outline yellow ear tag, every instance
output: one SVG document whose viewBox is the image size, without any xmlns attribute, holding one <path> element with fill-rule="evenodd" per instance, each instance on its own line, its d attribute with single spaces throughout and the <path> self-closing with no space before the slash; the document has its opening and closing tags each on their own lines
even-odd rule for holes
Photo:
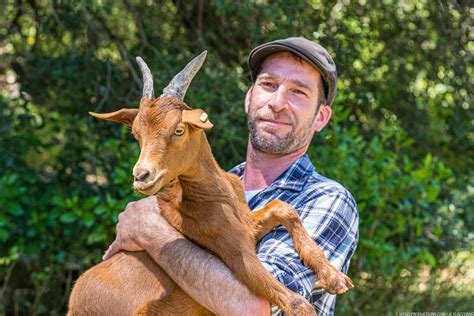
<svg viewBox="0 0 474 316">
<path fill-rule="evenodd" d="M 213 127 L 213 124 L 209 121 L 208 114 L 203 111 L 202 109 L 194 109 L 192 110 L 183 110 L 182 115 L 182 121 L 183 123 L 187 123 L 200 128 L 204 129 L 208 129 Z"/>
<path fill-rule="evenodd" d="M 206 113 L 202 113 L 199 119 L 200 119 L 201 122 L 204 123 L 208 120 L 208 115 Z"/>
</svg>

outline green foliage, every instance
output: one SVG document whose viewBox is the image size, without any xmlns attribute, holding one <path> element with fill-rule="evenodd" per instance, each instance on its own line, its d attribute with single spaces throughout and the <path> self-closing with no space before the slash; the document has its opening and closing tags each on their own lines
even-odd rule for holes
<svg viewBox="0 0 474 316">
<path fill-rule="evenodd" d="M 396 125 L 387 126 L 383 121 L 378 134 L 369 139 L 364 139 L 356 126 L 348 128 L 340 125 L 345 119 L 343 113 L 341 118 L 336 117 L 333 126 L 323 132 L 317 144 L 310 148 L 309 152 L 319 171 L 331 178 L 338 179 L 347 187 L 351 188 L 358 204 L 360 216 L 360 236 L 358 248 L 351 262 L 351 275 L 355 276 L 360 290 L 343 297 L 339 301 L 341 313 L 374 314 L 381 310 L 388 312 L 413 310 L 417 303 L 422 301 L 429 306 L 434 304 L 434 309 L 442 307 L 433 303 L 450 285 L 429 294 L 431 299 L 421 295 L 412 298 L 414 292 L 400 293 L 400 289 L 404 289 L 416 285 L 422 272 L 427 269 L 432 269 L 433 279 L 437 271 L 445 268 L 451 256 L 448 251 L 468 246 L 473 238 L 465 234 L 472 228 L 472 220 L 466 219 L 468 203 L 454 196 L 453 186 L 456 180 L 452 171 L 438 158 L 429 153 L 418 161 L 412 158 L 413 140 L 407 137 L 406 132 Z M 368 303 L 366 297 L 378 298 Z M 462 197 L 472 196 L 472 191 Z M 435 280 L 431 280 L 432 284 L 436 284 Z"/>
<path fill-rule="evenodd" d="M 210 51 L 205 66 L 193 82 L 186 100 L 189 106 L 207 109 L 215 126 L 208 134 L 216 158 L 224 168 L 229 168 L 244 159 L 247 136 L 243 100 L 250 83 L 245 63 L 248 52 L 257 44 L 277 38 L 302 35 L 327 47 L 335 58 L 339 73 L 338 93 L 330 126 L 315 137 L 309 153 L 319 172 L 344 184 L 356 197 L 360 213 L 360 243 L 351 264 L 350 276 L 354 279 L 358 290 L 338 299 L 337 313 L 368 315 L 414 310 L 444 310 L 441 297 L 454 282 L 438 283 L 444 272 L 468 273 L 465 261 L 452 268 L 454 253 L 472 253 L 473 225 L 472 201 L 474 196 L 472 106 L 474 45 L 469 40 L 470 8 L 461 1 L 326 1 L 211 1 L 133 1 L 17 1 L 7 0 L 0 15 L 0 169 L 0 276 L 3 281 L 0 290 L 0 314 L 64 314 L 72 282 L 80 273 L 98 261 L 113 237 L 117 215 L 129 201 L 140 198 L 131 190 L 131 171 L 138 154 L 138 148 L 125 127 L 92 119 L 87 111 L 104 112 L 138 105 L 142 81 L 133 56 L 143 56 L 153 71 L 156 89 L 160 89 L 192 57 L 204 49 Z M 474 307 L 464 304 L 451 304 L 453 310 L 465 311 Z M 453 292 L 450 302 L 464 299 L 463 293 Z"/>
</svg>

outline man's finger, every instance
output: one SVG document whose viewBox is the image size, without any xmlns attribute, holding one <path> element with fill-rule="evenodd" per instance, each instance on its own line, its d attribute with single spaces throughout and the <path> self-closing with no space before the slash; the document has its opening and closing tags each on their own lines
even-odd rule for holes
<svg viewBox="0 0 474 316">
<path fill-rule="evenodd" d="M 102 258 L 102 260 L 106 260 L 113 256 L 116 253 L 121 250 L 120 246 L 117 240 L 114 240 L 114 241 L 109 247 L 105 253 Z"/>
<path fill-rule="evenodd" d="M 149 202 L 154 208 L 156 210 L 157 205 L 158 206 L 158 210 L 159 212 L 159 207 L 157 197 L 153 195 L 151 196 L 150 196 L 146 198 Z"/>
</svg>

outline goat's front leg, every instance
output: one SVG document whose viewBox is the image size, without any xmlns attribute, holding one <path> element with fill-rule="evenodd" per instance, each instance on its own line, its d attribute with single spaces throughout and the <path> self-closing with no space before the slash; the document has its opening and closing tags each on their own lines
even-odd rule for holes
<svg viewBox="0 0 474 316">
<path fill-rule="evenodd" d="M 335 268 L 325 256 L 322 250 L 310 236 L 304 227 L 302 222 L 294 208 L 288 204 L 279 200 L 275 200 L 267 204 L 264 208 L 252 213 L 253 220 L 255 221 L 257 229 L 256 240 L 260 240 L 277 225 L 281 224 L 286 227 L 292 239 L 297 251 L 305 265 L 314 270 L 317 276 L 317 281 L 316 286 L 324 288 L 328 292 L 332 294 L 343 294 L 354 287 L 352 281 L 346 275 Z"/>
<path fill-rule="evenodd" d="M 237 256 L 222 258 L 238 279 L 248 286 L 253 293 L 266 299 L 278 306 L 284 311 L 286 315 L 293 316 L 317 316 L 315 309 L 304 297 L 288 289 L 276 279 L 273 276 L 262 264 L 255 253 L 253 244 L 248 246 L 253 249 L 246 249 Z M 239 249 L 231 249 L 230 253 L 238 253 Z"/>
</svg>

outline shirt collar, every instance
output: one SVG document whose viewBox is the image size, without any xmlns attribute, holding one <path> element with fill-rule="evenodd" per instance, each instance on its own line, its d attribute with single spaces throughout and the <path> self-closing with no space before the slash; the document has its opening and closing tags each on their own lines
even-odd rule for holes
<svg viewBox="0 0 474 316">
<path fill-rule="evenodd" d="M 268 187 L 264 190 L 266 191 L 271 188 L 290 189 L 290 190 L 301 191 L 304 187 L 305 184 L 314 171 L 314 167 L 309 158 L 307 154 L 305 154 L 297 160 L 281 175 Z M 244 172 L 246 163 L 244 162 L 229 170 L 230 172 L 242 177 Z"/>
</svg>

